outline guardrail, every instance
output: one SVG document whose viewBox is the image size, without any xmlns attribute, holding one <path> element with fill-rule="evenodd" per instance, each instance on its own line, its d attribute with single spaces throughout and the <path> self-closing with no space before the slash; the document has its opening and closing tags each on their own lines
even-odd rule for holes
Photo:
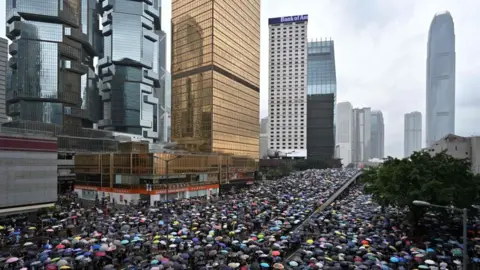
<svg viewBox="0 0 480 270">
<path fill-rule="evenodd" d="M 314 211 L 301 223 L 292 231 L 296 233 L 308 222 L 309 222 L 314 215 L 324 210 L 342 194 L 346 189 L 350 187 L 350 185 L 356 181 L 358 177 L 362 175 L 364 171 L 359 171 L 352 177 L 343 185 L 329 197 L 329 199 Z M 300 250 L 298 249 L 297 249 L 285 258 L 290 261 L 290 258 L 294 256 Z"/>
</svg>

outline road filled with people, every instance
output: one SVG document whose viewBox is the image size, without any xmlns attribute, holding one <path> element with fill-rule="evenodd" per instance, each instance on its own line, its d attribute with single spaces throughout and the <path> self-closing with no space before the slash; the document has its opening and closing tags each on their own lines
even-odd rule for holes
<svg viewBox="0 0 480 270">
<path fill-rule="evenodd" d="M 463 247 L 461 237 L 461 219 L 453 213 L 447 218 L 441 214 L 428 213 L 418 221 L 419 225 L 413 230 L 404 209 L 378 206 L 364 191 L 361 183 L 355 184 L 325 209 L 324 203 L 355 174 L 356 170 L 338 169 L 304 171 L 275 181 L 264 181 L 251 187 L 215 197 L 185 199 L 162 203 L 155 208 L 144 205 L 109 207 L 107 211 L 97 207 L 84 207 L 73 197 L 69 200 L 64 200 L 50 216 L 36 222 L 0 226 L 1 236 L 0 269 L 144 269 L 148 270 L 165 269 L 173 270 L 190 269 L 239 269 L 244 270 L 289 269 L 293 270 L 322 269 L 462 269 Z M 479 261 L 480 238 L 474 238 L 478 227 L 469 223 L 469 250 L 470 262 Z"/>
<path fill-rule="evenodd" d="M 0 268 L 9 269 L 172 269 L 283 269 L 291 266 L 283 260 L 303 245 L 301 235 L 294 231 L 301 224 L 338 189 L 355 174 L 355 170 L 341 169 L 327 169 L 325 170 L 308 170 L 274 181 L 265 181 L 252 187 L 217 196 L 177 200 L 163 203 L 154 209 L 145 205 L 132 207 L 112 206 L 106 211 L 96 207 L 85 207 L 75 199 L 63 201 L 49 216 L 34 223 L 22 222 L 0 226 L 2 251 L 0 259 Z"/>
</svg>

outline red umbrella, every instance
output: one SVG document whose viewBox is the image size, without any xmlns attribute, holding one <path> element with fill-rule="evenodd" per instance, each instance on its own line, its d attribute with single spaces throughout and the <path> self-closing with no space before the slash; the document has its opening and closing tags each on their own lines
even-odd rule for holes
<svg viewBox="0 0 480 270">
<path fill-rule="evenodd" d="M 280 256 L 280 252 L 278 251 L 272 251 L 272 256 Z"/>
<path fill-rule="evenodd" d="M 106 256 L 106 253 L 102 251 L 98 252 L 95 254 L 97 257 L 102 257 Z"/>
<path fill-rule="evenodd" d="M 56 249 L 63 249 L 66 247 L 64 246 L 66 245 L 60 244 L 56 246 Z"/>
</svg>

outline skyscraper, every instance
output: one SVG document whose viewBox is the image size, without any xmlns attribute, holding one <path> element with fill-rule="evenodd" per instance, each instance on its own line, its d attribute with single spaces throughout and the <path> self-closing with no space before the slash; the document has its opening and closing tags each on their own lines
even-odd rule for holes
<svg viewBox="0 0 480 270">
<path fill-rule="evenodd" d="M 307 158 L 307 37 L 308 15 L 301 15 L 299 16 L 294 16 L 269 19 L 269 105 L 270 127 L 269 149 L 282 152 L 286 157 Z"/>
<path fill-rule="evenodd" d="M 98 119 L 98 107 L 99 103 L 98 86 L 98 79 L 95 74 L 93 62 L 94 56 L 101 54 L 101 37 L 98 27 L 97 2 L 93 0 L 63 1 L 52 0 L 6 0 L 6 35 L 12 41 L 9 51 L 11 56 L 8 66 L 8 78 L 6 98 L 8 116 L 12 117 L 14 124 L 29 122 L 36 122 L 45 129 L 61 128 L 66 134 L 77 134 L 82 126 L 91 127 Z"/>
<path fill-rule="evenodd" d="M 353 109 L 353 158 L 353 162 L 367 162 L 371 157 L 371 108 L 363 108 L 359 109 L 355 108 L 357 109 Z"/>
<path fill-rule="evenodd" d="M 371 114 L 371 159 L 375 158 L 380 159 L 384 158 L 384 133 L 385 131 L 383 113 L 380 111 L 372 111 Z"/>
<path fill-rule="evenodd" d="M 308 72 L 307 91 L 307 151 L 309 159 L 329 159 L 334 157 L 335 141 L 335 125 L 334 121 L 336 92 L 336 72 L 335 65 L 334 44 L 333 40 L 324 40 L 322 41 L 316 41 L 308 42 L 308 64 L 307 68 Z"/>
<path fill-rule="evenodd" d="M 0 38 L 0 125 L 5 122 L 7 121 L 6 110 L 6 104 L 5 100 L 6 90 L 6 75 L 7 71 L 8 53 L 8 42 L 5 38 Z"/>
<path fill-rule="evenodd" d="M 404 156 L 407 157 L 411 155 L 414 151 L 418 151 L 422 149 L 422 117 L 421 113 L 416 111 L 416 112 L 407 113 L 404 117 Z"/>
<path fill-rule="evenodd" d="M 103 88 L 101 93 L 103 102 L 103 118 L 99 122 L 99 126 L 107 130 L 137 134 L 153 140 L 158 140 L 158 90 L 162 73 L 160 59 L 160 8 L 159 1 L 141 1 L 129 0 L 117 1 L 99 0 L 102 7 L 102 18 L 104 42 L 104 56 L 98 61 L 99 69 L 103 82 Z"/>
<path fill-rule="evenodd" d="M 455 133 L 455 41 L 454 24 L 451 14 L 447 11 L 435 15 L 431 23 L 429 32 L 427 53 L 426 104 L 426 139 L 427 147 L 433 143 L 446 135 Z"/>
<path fill-rule="evenodd" d="M 245 0 L 231 1 L 209 0 L 172 0 L 172 140 L 189 151 L 221 152 L 250 157 L 255 159 L 259 158 L 259 105 L 260 19 L 260 0 Z"/>
<path fill-rule="evenodd" d="M 268 156 L 268 151 L 269 131 L 269 117 L 266 117 L 261 119 L 260 126 L 260 158 L 264 158 Z"/>
<path fill-rule="evenodd" d="M 342 102 L 337 104 L 336 109 L 336 118 L 337 122 L 336 127 L 336 158 L 341 159 L 343 165 L 345 166 L 352 162 L 353 154 L 353 142 L 354 138 L 353 137 L 354 133 L 353 126 L 353 110 L 352 106 L 350 102 Z"/>
</svg>

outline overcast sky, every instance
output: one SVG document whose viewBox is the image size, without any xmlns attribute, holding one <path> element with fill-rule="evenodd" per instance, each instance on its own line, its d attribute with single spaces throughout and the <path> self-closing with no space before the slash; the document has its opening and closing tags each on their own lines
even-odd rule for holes
<svg viewBox="0 0 480 270">
<path fill-rule="evenodd" d="M 480 135 L 480 15 L 480 0 L 475 0 L 262 0 L 261 39 L 261 117 L 267 116 L 268 98 L 268 17 L 309 14 L 308 39 L 331 37 L 335 42 L 335 51 L 337 78 L 337 102 L 350 101 L 354 107 L 368 107 L 383 111 L 385 122 L 385 143 L 386 155 L 403 156 L 403 118 L 405 113 L 417 110 L 425 114 L 425 99 L 426 49 L 429 25 L 435 13 L 446 10 L 451 12 L 455 24 L 456 46 L 456 134 L 468 136 L 475 134 Z M 170 35 L 171 0 L 163 0 L 162 24 L 166 32 Z M 0 36 L 5 36 L 5 5 L 0 4 Z"/>
</svg>

